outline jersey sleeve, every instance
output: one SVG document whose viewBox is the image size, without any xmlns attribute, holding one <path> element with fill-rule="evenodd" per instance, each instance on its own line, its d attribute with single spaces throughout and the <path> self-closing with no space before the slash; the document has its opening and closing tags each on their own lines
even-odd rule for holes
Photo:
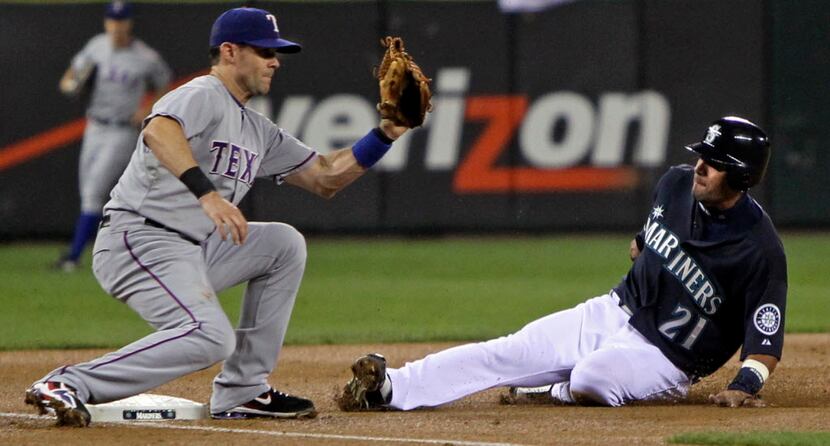
<svg viewBox="0 0 830 446">
<path fill-rule="evenodd" d="M 744 339 L 741 360 L 745 359 L 749 355 L 758 354 L 769 355 L 780 359 L 783 347 L 787 289 L 786 261 L 783 252 L 766 255 L 767 267 L 758 272 L 764 280 L 756 290 L 749 288 L 747 296 L 747 303 L 745 307 Z"/>
<path fill-rule="evenodd" d="M 300 171 L 312 165 L 317 155 L 315 151 L 293 136 L 276 126 L 272 125 L 269 148 L 263 160 L 257 175 L 259 177 L 270 177 L 278 184 L 282 184 L 284 178 Z"/>
<path fill-rule="evenodd" d="M 96 36 L 89 40 L 86 44 L 73 58 L 71 62 L 71 68 L 77 73 L 81 72 L 89 68 L 95 64 L 94 58 L 96 51 L 99 51 L 98 47 L 100 47 L 100 37 Z"/>
<path fill-rule="evenodd" d="M 683 175 L 683 171 L 687 171 L 688 165 L 680 165 L 678 166 L 673 166 L 664 174 L 659 179 L 652 192 L 652 199 L 651 203 L 654 204 L 657 200 L 659 192 L 666 187 L 669 182 Z M 645 238 L 646 226 L 644 225 L 637 234 L 635 234 L 634 239 L 639 250 L 642 251 L 645 245 Z"/>
<path fill-rule="evenodd" d="M 172 77 L 172 71 L 165 61 L 156 53 L 155 53 L 150 67 L 149 78 L 154 89 L 158 91 L 167 88 L 171 81 Z"/>
<path fill-rule="evenodd" d="M 147 125 L 150 120 L 158 116 L 164 116 L 174 119 L 179 122 L 188 140 L 195 136 L 200 134 L 217 121 L 221 115 L 215 104 L 220 103 L 218 99 L 214 98 L 211 90 L 195 87 L 179 88 L 168 93 L 154 105 L 150 114 L 143 122 L 143 126 Z"/>
</svg>

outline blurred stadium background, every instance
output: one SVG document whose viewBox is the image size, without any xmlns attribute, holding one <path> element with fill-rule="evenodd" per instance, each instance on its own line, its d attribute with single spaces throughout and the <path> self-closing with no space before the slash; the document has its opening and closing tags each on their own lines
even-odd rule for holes
<svg viewBox="0 0 830 446">
<path fill-rule="evenodd" d="M 827 196 L 830 84 L 830 2 L 818 0 L 660 0 L 484 1 L 247 1 L 276 13 L 284 36 L 305 45 L 302 53 L 284 58 L 269 97 L 259 98 L 253 106 L 317 149 L 323 151 L 348 145 L 376 123 L 376 87 L 371 75 L 381 53 L 379 37 L 399 34 L 433 80 L 435 110 L 426 125 L 397 144 L 378 167 L 330 202 L 317 199 L 301 191 L 262 182 L 241 205 L 249 220 L 277 220 L 293 224 L 310 238 L 309 270 L 289 334 L 291 343 L 384 340 L 470 339 L 503 333 L 530 319 L 607 290 L 626 270 L 627 243 L 649 211 L 651 187 L 668 166 L 694 159 L 682 146 L 701 139 L 710 121 L 725 115 L 742 115 L 765 127 L 773 142 L 773 157 L 767 181 L 752 191 L 784 232 L 791 263 L 791 301 L 799 331 L 830 330 L 817 308 L 830 285 L 822 276 L 822 263 L 830 254 L 825 232 L 830 226 L 830 201 Z M 84 123 L 84 103 L 61 97 L 56 84 L 73 54 L 100 29 L 105 1 L 0 1 L 0 86 L 0 281 L 3 285 L 5 348 L 117 345 L 140 334 L 129 330 L 116 339 L 108 334 L 122 332 L 121 321 L 137 319 L 128 310 L 96 295 L 101 293 L 88 271 L 70 277 L 47 270 L 61 248 L 56 241 L 69 238 L 78 207 L 77 164 Z M 243 2 L 136 2 L 135 34 L 160 52 L 182 83 L 207 69 L 207 38 L 212 21 L 224 10 Z M 49 307 L 93 317 L 94 302 L 113 306 L 111 331 L 89 339 L 46 338 L 24 339 L 16 329 L 36 324 L 25 316 Z M 342 333 L 366 316 L 360 309 L 375 309 L 384 323 L 350 336 Z M 404 338 L 398 332 L 413 307 L 423 311 Z M 459 316 L 473 310 L 465 329 L 456 328 Z M 303 326 L 317 327 L 313 335 L 294 331 Z M 324 309 L 351 308 L 345 313 Z"/>
</svg>

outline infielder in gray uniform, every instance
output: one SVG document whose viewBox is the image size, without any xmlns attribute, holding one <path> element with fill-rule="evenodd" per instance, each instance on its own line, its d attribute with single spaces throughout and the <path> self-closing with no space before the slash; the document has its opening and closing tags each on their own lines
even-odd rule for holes
<svg viewBox="0 0 830 446">
<path fill-rule="evenodd" d="M 65 95 L 74 96 L 89 88 L 91 96 L 87 111 L 87 124 L 82 144 L 79 166 L 79 184 L 81 207 L 70 248 L 56 263 L 58 269 L 69 272 L 76 270 L 85 245 L 95 233 L 102 214 L 102 208 L 110 191 L 129 161 L 142 119 L 149 113 L 149 105 L 143 106 L 142 99 L 148 90 L 154 90 L 153 103 L 167 91 L 171 78 L 171 71 L 156 51 L 132 35 L 132 7 L 127 2 L 115 1 L 107 6 L 104 23 L 105 32 L 94 36 L 74 58 L 60 81 L 59 88 Z"/>
<path fill-rule="evenodd" d="M 275 16 L 261 9 L 239 8 L 224 12 L 213 25 L 210 38 L 212 73 L 195 79 L 162 97 L 146 120 L 130 162 L 108 201 L 93 252 L 93 271 L 103 288 L 139 314 L 158 331 L 117 351 L 85 363 L 58 368 L 33 384 L 26 392 L 26 402 L 57 416 L 58 424 L 86 426 L 90 416 L 83 403 L 102 403 L 135 395 L 223 360 L 225 365 L 214 380 L 210 408 L 213 418 L 228 419 L 255 417 L 304 417 L 316 414 L 313 402 L 271 389 L 267 379 L 274 369 L 305 267 L 306 249 L 302 235 L 290 225 L 279 223 L 249 223 L 237 207 L 257 177 L 266 177 L 279 184 L 286 182 L 328 199 L 359 177 L 389 150 L 393 141 L 408 130 L 385 119 L 351 147 L 321 155 L 244 105 L 252 96 L 268 94 L 273 75 L 281 65 L 276 53 L 296 53 L 302 47 L 280 37 Z M 242 282 L 248 282 L 236 331 L 221 307 L 215 293 Z"/>
</svg>

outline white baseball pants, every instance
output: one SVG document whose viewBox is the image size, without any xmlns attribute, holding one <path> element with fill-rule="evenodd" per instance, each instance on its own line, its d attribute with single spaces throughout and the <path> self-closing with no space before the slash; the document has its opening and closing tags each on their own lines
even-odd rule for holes
<svg viewBox="0 0 830 446">
<path fill-rule="evenodd" d="M 677 368 L 652 344 L 628 324 L 629 315 L 620 308 L 616 295 L 607 294 L 589 300 L 572 308 L 546 316 L 530 323 L 516 333 L 489 341 L 459 346 L 435 353 L 417 361 L 406 363 L 403 368 L 386 370 L 392 386 L 391 407 L 403 410 L 440 405 L 486 389 L 502 386 L 536 387 L 570 380 L 571 395 L 602 405 L 620 406 L 632 401 L 660 399 L 679 399 L 686 396 L 691 383 L 686 374 Z"/>
</svg>

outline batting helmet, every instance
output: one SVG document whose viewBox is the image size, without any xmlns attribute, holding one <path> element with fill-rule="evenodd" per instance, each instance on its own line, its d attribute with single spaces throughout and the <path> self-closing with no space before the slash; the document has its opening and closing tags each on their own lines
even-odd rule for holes
<svg viewBox="0 0 830 446">
<path fill-rule="evenodd" d="M 743 118 L 729 116 L 717 120 L 710 125 L 702 141 L 694 144 L 687 145 L 686 149 L 698 153 L 700 157 L 710 165 L 718 170 L 727 172 L 727 182 L 730 187 L 736 190 L 745 191 L 759 183 L 765 174 L 770 156 L 770 145 L 766 133 L 759 127 L 753 123 Z"/>
</svg>

